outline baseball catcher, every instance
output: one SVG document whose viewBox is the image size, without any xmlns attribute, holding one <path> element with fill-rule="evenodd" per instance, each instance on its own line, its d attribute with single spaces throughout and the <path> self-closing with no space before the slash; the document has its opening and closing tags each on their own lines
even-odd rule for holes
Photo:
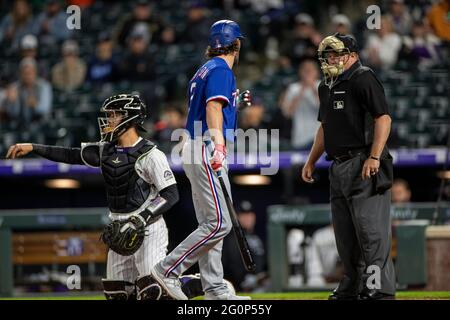
<svg viewBox="0 0 450 320">
<path fill-rule="evenodd" d="M 111 300 L 144 299 L 163 299 L 165 294 L 149 275 L 152 267 L 166 256 L 168 241 L 168 231 L 162 215 L 176 203 L 179 197 L 175 178 L 169 166 L 166 156 L 151 142 L 141 137 L 138 131 L 145 130 L 142 126 L 146 116 L 146 107 L 138 95 L 121 94 L 105 99 L 100 111 L 106 116 L 98 118 L 101 140 L 94 143 L 82 143 L 80 148 L 69 148 L 28 143 L 16 144 L 9 148 L 7 158 L 14 159 L 32 152 L 49 160 L 71 164 L 80 164 L 100 168 L 104 179 L 111 222 L 104 228 L 101 239 L 109 248 L 107 263 L 107 276 L 102 281 L 106 298 Z M 199 278 L 195 277 L 186 277 L 184 282 L 186 293 L 189 297 L 202 294 Z"/>
</svg>

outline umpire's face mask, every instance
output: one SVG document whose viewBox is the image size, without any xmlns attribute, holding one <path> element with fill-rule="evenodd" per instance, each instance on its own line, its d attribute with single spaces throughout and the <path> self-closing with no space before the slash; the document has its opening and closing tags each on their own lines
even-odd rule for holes
<svg viewBox="0 0 450 320">
<path fill-rule="evenodd" d="M 348 59 L 348 56 L 346 56 L 346 53 L 338 53 L 332 51 L 323 53 L 323 58 L 320 59 L 321 65 L 321 69 L 323 73 L 325 80 L 325 84 L 331 87 L 337 79 L 338 76 L 343 73 L 344 69 L 345 69 L 346 59 Z"/>
<path fill-rule="evenodd" d="M 346 55 L 350 53 L 348 49 L 345 47 L 343 42 L 333 36 L 329 36 L 324 39 L 319 45 L 318 54 L 318 58 L 320 62 L 321 69 L 323 73 L 324 77 L 324 81 L 327 86 L 331 88 L 331 87 L 336 81 L 338 76 L 343 73 L 345 64 L 344 60 Z"/>
</svg>

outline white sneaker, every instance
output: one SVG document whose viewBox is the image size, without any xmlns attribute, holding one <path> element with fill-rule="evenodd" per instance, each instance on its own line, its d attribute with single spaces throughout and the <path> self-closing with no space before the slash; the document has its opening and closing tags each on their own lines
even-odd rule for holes
<svg viewBox="0 0 450 320">
<path fill-rule="evenodd" d="M 204 296 L 204 300 L 251 300 L 251 297 L 249 296 L 240 296 L 232 294 L 227 292 L 220 295 L 215 295 L 210 293 L 206 293 Z"/>
<path fill-rule="evenodd" d="M 188 300 L 187 296 L 183 293 L 179 279 L 176 277 L 166 277 L 155 268 L 151 269 L 151 274 L 155 281 L 166 291 L 169 296 L 176 300 Z"/>
<path fill-rule="evenodd" d="M 226 285 L 230 294 L 232 295 L 236 295 L 236 293 L 235 289 L 233 285 L 229 280 L 223 279 L 223 281 Z"/>
</svg>

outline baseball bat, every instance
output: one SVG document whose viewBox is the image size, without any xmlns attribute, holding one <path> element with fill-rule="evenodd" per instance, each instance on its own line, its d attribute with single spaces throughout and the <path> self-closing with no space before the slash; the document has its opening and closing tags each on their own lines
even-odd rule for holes
<svg viewBox="0 0 450 320">
<path fill-rule="evenodd" d="M 228 210 L 230 214 L 236 241 L 237 241 L 242 260 L 247 271 L 252 272 L 256 271 L 256 265 L 254 261 L 247 241 L 243 230 L 238 220 L 237 215 L 230 197 L 228 193 L 227 189 L 220 171 L 217 172 L 218 177 L 225 199 Z"/>
</svg>

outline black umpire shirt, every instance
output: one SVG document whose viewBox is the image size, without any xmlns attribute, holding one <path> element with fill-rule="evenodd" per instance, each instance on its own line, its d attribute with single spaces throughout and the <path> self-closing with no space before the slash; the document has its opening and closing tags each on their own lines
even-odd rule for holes
<svg viewBox="0 0 450 320">
<path fill-rule="evenodd" d="M 322 124 L 324 135 L 324 140 L 325 150 L 329 157 L 345 155 L 349 150 L 363 148 L 369 148 L 373 140 L 374 122 L 374 118 L 389 113 L 383 87 L 371 69 L 363 66 L 358 60 L 350 68 L 340 75 L 337 80 L 330 89 L 323 80 L 319 86 L 320 107 L 318 119 Z"/>
</svg>

